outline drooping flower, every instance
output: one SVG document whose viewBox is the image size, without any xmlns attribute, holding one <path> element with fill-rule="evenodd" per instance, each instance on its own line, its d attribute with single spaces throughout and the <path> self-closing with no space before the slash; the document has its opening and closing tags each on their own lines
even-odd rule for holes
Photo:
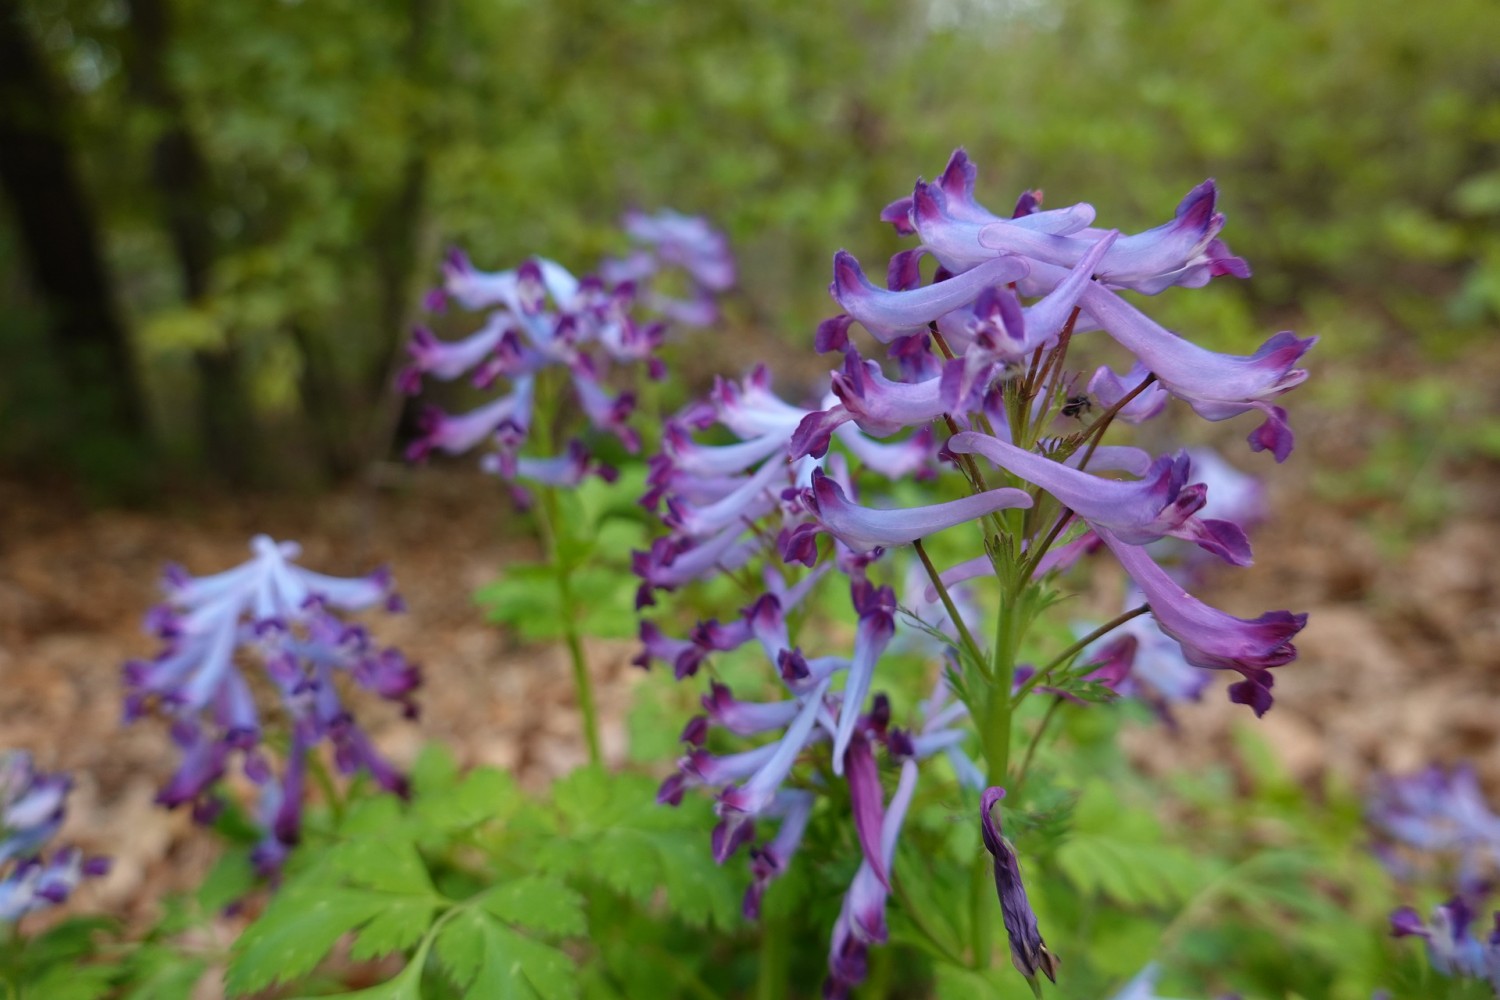
<svg viewBox="0 0 1500 1000">
<path fill-rule="evenodd" d="M 1101 528 L 1096 531 L 1143 593 L 1161 630 L 1179 643 L 1186 659 L 1194 665 L 1211 669 L 1229 669 L 1239 671 L 1244 679 L 1230 686 L 1230 700 L 1251 706 L 1259 717 L 1272 705 L 1270 669 L 1290 663 L 1298 655 L 1292 640 L 1304 626 L 1308 615 L 1283 610 L 1270 611 L 1253 620 L 1240 619 L 1211 607 L 1186 592 L 1161 569 L 1143 548 L 1127 544 Z"/>
<path fill-rule="evenodd" d="M 1034 983 L 1038 971 L 1055 983 L 1058 960 L 1047 948 L 1041 936 L 1022 881 L 1018 859 L 1012 846 L 1002 834 L 1000 825 L 993 815 L 993 809 L 1006 794 L 1003 788 L 997 786 L 986 789 L 981 798 L 981 830 L 984 846 L 994 859 L 994 879 L 1002 913 L 1002 919 L 1009 939 L 1012 962 L 1018 972 Z"/>
<path fill-rule="evenodd" d="M 365 771 L 383 788 L 404 794 L 405 781 L 375 750 L 343 704 L 334 678 L 341 673 L 358 687 L 400 705 L 405 716 L 415 716 L 414 694 L 421 672 L 395 649 L 378 647 L 364 628 L 346 621 L 336 613 L 380 607 L 393 611 L 402 607 L 385 570 L 354 579 L 329 576 L 295 565 L 299 546 L 257 535 L 251 542 L 253 558 L 235 569 L 199 578 L 173 568 L 166 579 L 167 603 L 154 611 L 148 622 L 166 645 L 153 661 L 132 661 L 125 666 L 127 719 L 136 719 L 153 708 L 173 719 L 173 738 L 185 752 L 179 768 L 157 797 L 167 807 L 190 804 L 197 819 L 207 822 L 219 808 L 213 791 L 236 756 L 251 782 L 262 787 L 262 812 L 283 817 L 270 830 L 284 847 L 295 841 L 297 824 L 284 818 L 300 815 L 302 755 L 326 738 L 340 772 Z M 293 740 L 281 780 L 276 779 L 260 745 L 261 719 L 245 670 L 256 666 L 277 694 Z M 268 841 L 260 851 L 268 875 L 284 851 Z M 283 787 L 274 793 L 263 786 L 279 780 Z"/>
<path fill-rule="evenodd" d="M 841 910 L 832 932 L 829 959 L 829 978 L 824 982 L 823 994 L 825 998 L 846 998 L 849 990 L 863 981 L 867 973 L 869 946 L 886 942 L 888 934 L 885 919 L 888 888 L 877 875 L 875 868 L 867 857 L 861 863 L 844 898 Z M 880 859 L 888 872 L 892 868 L 900 832 L 915 789 L 918 770 L 914 761 L 908 759 L 902 765 L 897 787 L 885 809 L 880 832 Z"/>
<path fill-rule="evenodd" d="M 445 289 L 433 302 L 444 305 L 450 297 L 469 310 L 490 310 L 478 332 L 445 344 L 424 328 L 416 331 L 409 349 L 413 361 L 397 380 L 404 391 L 416 394 L 424 376 L 450 380 L 470 371 L 475 385 L 485 389 L 503 379 L 510 383 L 509 391 L 470 412 L 454 416 L 430 407 L 423 415 L 418 438 L 408 447 L 408 458 L 419 460 L 438 450 L 454 455 L 485 446 L 484 468 L 510 481 L 530 481 L 554 487 L 572 485 L 587 473 L 614 474 L 587 450 L 575 413 L 591 431 L 614 436 L 631 452 L 639 448 L 639 433 L 629 424 L 636 403 L 633 392 L 609 387 L 611 373 L 644 365 L 650 379 L 663 378 L 666 368 L 657 355 L 665 339 L 667 322 L 707 325 L 718 318 L 714 297 L 733 285 L 736 269 L 725 238 L 702 220 L 665 211 L 657 216 L 631 212 L 624 221 L 627 234 L 646 247 L 621 260 L 605 261 L 598 276 L 577 277 L 554 261 L 535 257 L 508 271 L 480 272 L 461 254 L 451 255 L 445 267 Z M 557 439 L 570 432 L 563 454 L 536 456 L 522 453 L 531 438 L 536 379 L 552 375 L 571 387 L 574 404 L 536 416 Z M 653 285 L 667 269 L 682 270 L 690 287 L 687 299 L 671 298 Z"/>
<path fill-rule="evenodd" d="M 1500 871 L 1500 818 L 1490 809 L 1472 766 L 1461 765 L 1448 769 L 1433 765 L 1406 777 L 1384 776 L 1378 779 L 1367 807 L 1367 816 L 1381 835 L 1395 842 L 1431 855 L 1450 854 L 1457 857 L 1459 886 L 1472 889 Z"/>
<path fill-rule="evenodd" d="M 86 857 L 77 848 L 65 847 L 45 856 L 43 850 L 62 825 L 70 780 L 67 775 L 42 773 L 35 768 L 30 754 L 24 751 L 7 751 L 0 755 L 0 925 L 13 923 L 25 915 L 64 902 L 84 877 L 99 877 L 109 870 L 108 858 Z"/>
<path fill-rule="evenodd" d="M 1038 485 L 1095 528 L 1105 528 L 1123 542 L 1138 546 L 1168 536 L 1189 540 L 1233 564 L 1246 566 L 1251 562 L 1249 545 L 1242 528 L 1230 522 L 1199 518 L 1196 514 L 1206 504 L 1207 490 L 1202 484 L 1190 484 L 1191 461 L 1185 453 L 1159 458 L 1141 481 L 1130 482 L 1100 478 L 1017 447 L 994 436 L 963 431 L 950 439 L 947 446 L 951 452 L 979 454 L 1025 480 Z"/>
<path fill-rule="evenodd" d="M 1200 416 L 1212 421 L 1224 420 L 1253 409 L 1261 411 L 1266 420 L 1248 438 L 1253 451 L 1270 450 L 1278 462 L 1288 458 L 1295 442 L 1283 409 L 1269 402 L 1305 381 L 1308 371 L 1294 366 L 1317 341 L 1316 337 L 1302 339 L 1287 331 L 1268 339 L 1252 356 L 1223 355 L 1198 346 L 1167 331 L 1112 292 L 1097 283 L 1085 290 L 1080 298 L 1085 308 L 1110 336 L 1132 352 L 1172 394 L 1186 401 Z"/>
<path fill-rule="evenodd" d="M 1500 992 L 1500 912 L 1496 912 L 1494 930 L 1483 940 L 1474 931 L 1475 912 L 1461 896 L 1456 896 L 1432 909 L 1429 923 L 1424 923 L 1412 907 L 1401 907 L 1390 915 L 1390 923 L 1393 937 L 1417 936 L 1424 940 L 1430 965 L 1433 970 L 1446 977 L 1468 977 L 1486 979 Z"/>
</svg>

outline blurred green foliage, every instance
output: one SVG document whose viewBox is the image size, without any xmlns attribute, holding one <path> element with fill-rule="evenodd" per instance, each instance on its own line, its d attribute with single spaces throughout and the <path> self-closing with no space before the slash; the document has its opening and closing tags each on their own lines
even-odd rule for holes
<svg viewBox="0 0 1500 1000">
<path fill-rule="evenodd" d="M 1257 278 L 1200 298 L 1167 296 L 1165 317 L 1214 343 L 1242 346 L 1311 312 L 1332 351 L 1344 324 L 1374 329 L 1358 351 L 1448 355 L 1500 315 L 1500 65 L 1493 57 L 1500 7 L 1465 2 L 1428 7 L 1389 0 L 1315 0 L 1238 5 L 1196 0 L 891 0 L 831 5 L 743 0 L 712 4 L 499 0 L 168 3 L 172 26 L 162 59 L 210 175 L 208 215 L 217 244 L 208 297 L 186 301 L 150 188 L 150 147 L 165 113 L 134 98 L 128 79 L 129 22 L 139 0 L 24 0 L 25 20 L 77 104 L 70 136 L 98 203 L 160 434 L 185 450 L 195 441 L 193 353 L 233 344 L 260 429 L 283 428 L 275 452 L 337 468 L 384 453 L 393 421 L 387 387 L 402 336 L 444 244 L 464 245 L 482 267 L 504 267 L 533 252 L 585 263 L 616 241 L 612 222 L 629 205 L 701 212 L 728 229 L 743 263 L 743 290 L 730 321 L 802 344 L 832 307 L 825 295 L 830 254 L 841 244 L 874 261 L 897 245 L 875 214 L 964 143 L 981 167 L 981 195 L 999 210 L 1024 187 L 1045 186 L 1050 204 L 1090 199 L 1104 224 L 1138 228 L 1162 221 L 1189 186 L 1212 174 L 1221 182 L 1230 243 L 1256 266 Z M 35 355 L 38 326 L 23 302 L 0 318 L 0 337 L 12 358 Z M 0 286 L 16 289 L 23 251 L 0 217 Z M 6 417 L 39 386 L 8 374 Z"/>
</svg>

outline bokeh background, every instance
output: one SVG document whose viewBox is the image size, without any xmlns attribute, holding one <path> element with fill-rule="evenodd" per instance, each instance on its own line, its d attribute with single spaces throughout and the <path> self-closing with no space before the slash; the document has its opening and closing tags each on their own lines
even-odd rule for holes
<svg viewBox="0 0 1500 1000">
<path fill-rule="evenodd" d="M 614 222 L 629 207 L 702 213 L 730 234 L 743 277 L 721 325 L 691 345 L 693 379 L 769 361 L 793 397 L 825 367 L 809 350 L 838 246 L 874 262 L 900 245 L 876 214 L 963 144 L 980 167 L 980 198 L 1000 209 L 1024 188 L 1043 187 L 1049 206 L 1090 200 L 1105 224 L 1131 230 L 1157 224 L 1205 176 L 1218 178 L 1228 243 L 1254 266 L 1255 279 L 1159 298 L 1154 315 L 1212 347 L 1246 351 L 1279 328 L 1319 334 L 1310 383 L 1288 399 L 1300 445 L 1286 466 L 1252 462 L 1271 484 L 1278 514 L 1257 541 L 1261 564 L 1209 596 L 1239 614 L 1286 606 L 1312 611 L 1300 665 L 1283 673 L 1263 732 L 1301 780 L 1361 782 L 1370 771 L 1473 758 L 1500 791 L 1500 345 L 1500 5 L 1399 0 L 881 0 L 871 3 L 445 0 L 0 0 L 0 706 L 2 741 L 35 748 L 45 766 L 81 768 L 75 837 L 134 831 L 100 900 L 119 909 L 151 906 L 152 885 L 196 868 L 186 819 L 153 812 L 149 795 L 169 769 L 163 732 L 118 729 L 117 663 L 150 650 L 136 629 L 159 564 L 171 558 L 200 573 L 238 562 L 253 530 L 303 539 L 311 565 L 342 573 L 390 562 L 413 610 L 392 640 L 427 662 L 431 679 L 420 733 L 392 724 L 387 740 L 453 739 L 467 760 L 503 764 L 537 783 L 583 759 L 561 656 L 486 626 L 470 594 L 527 547 L 501 489 L 458 463 L 411 472 L 397 458 L 409 415 L 390 382 L 445 247 L 464 246 L 481 268 L 507 267 L 532 252 L 580 265 L 621 244 Z M 1186 716 L 1175 743 L 1156 733 L 1135 749 L 1146 762 L 1225 744 L 1224 708 L 1215 701 Z M 592 646 L 616 755 L 623 753 L 629 643 Z"/>
</svg>

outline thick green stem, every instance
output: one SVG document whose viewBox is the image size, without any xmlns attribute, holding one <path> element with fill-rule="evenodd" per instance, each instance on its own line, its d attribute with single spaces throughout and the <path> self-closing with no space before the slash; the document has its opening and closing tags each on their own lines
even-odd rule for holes
<svg viewBox="0 0 1500 1000">
<path fill-rule="evenodd" d="M 992 955 L 994 895 L 992 891 L 993 881 L 993 861 L 988 853 L 981 851 L 975 857 L 971 874 L 970 895 L 971 964 L 977 971 L 989 968 Z"/>
<path fill-rule="evenodd" d="M 553 571 L 559 598 L 559 610 L 565 642 L 570 659 L 590 762 L 595 765 L 603 763 L 597 714 L 587 662 L 577 624 L 578 608 L 572 586 L 572 568 L 562 555 L 559 543 L 559 523 L 556 492 L 549 487 L 541 489 L 541 502 L 538 506 L 540 524 L 545 543 L 548 563 Z"/>
<path fill-rule="evenodd" d="M 757 1000 L 786 1000 L 790 958 L 789 937 L 790 925 L 784 917 L 762 919 L 762 926 L 755 996 Z"/>
</svg>

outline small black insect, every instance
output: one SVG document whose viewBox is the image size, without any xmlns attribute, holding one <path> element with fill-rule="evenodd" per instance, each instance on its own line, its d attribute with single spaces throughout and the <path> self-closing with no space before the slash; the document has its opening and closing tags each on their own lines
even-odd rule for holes
<svg viewBox="0 0 1500 1000">
<path fill-rule="evenodd" d="M 1093 404 L 1088 395 L 1083 394 L 1069 397 L 1060 411 L 1064 417 L 1079 418 L 1090 410 Z"/>
</svg>

